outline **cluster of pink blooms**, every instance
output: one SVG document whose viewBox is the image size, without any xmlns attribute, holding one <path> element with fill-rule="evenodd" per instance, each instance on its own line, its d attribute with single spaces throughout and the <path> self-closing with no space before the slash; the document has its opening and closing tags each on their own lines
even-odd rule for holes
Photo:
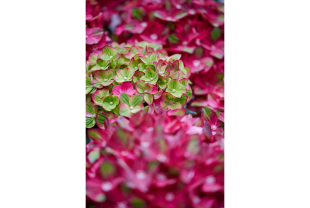
<svg viewBox="0 0 310 208">
<path fill-rule="evenodd" d="M 211 110 L 207 112 L 200 118 L 185 114 L 185 108 L 158 115 L 151 114 L 141 111 L 128 119 L 121 117 L 114 121 L 106 123 L 105 129 L 88 129 L 88 135 L 94 141 L 87 145 L 86 174 L 86 185 L 87 207 L 115 207 L 123 208 L 130 207 L 137 208 L 141 207 L 192 208 L 220 208 L 224 207 L 224 189 L 223 132 L 216 122 Z M 215 124 L 217 133 L 213 135 L 213 140 L 206 139 L 210 136 L 208 128 L 213 132 L 215 128 Z"/>
<path fill-rule="evenodd" d="M 105 207 L 126 208 L 224 208 L 224 4 L 214 0 L 86 0 L 86 120 L 87 134 L 91 141 L 86 147 L 86 202 L 88 208 L 101 208 Z M 115 29 L 110 28 L 116 15 L 120 23 Z M 195 115 L 186 115 L 191 112 Z"/>
<path fill-rule="evenodd" d="M 182 55 L 182 60 L 186 67 L 191 68 L 192 74 L 190 78 L 193 84 L 193 94 L 198 98 L 191 103 L 192 110 L 196 107 L 210 106 L 218 110 L 224 97 L 224 7 L 223 3 L 217 2 L 213 0 L 173 0 L 169 1 L 163 0 L 150 1 L 146 0 L 138 1 L 130 0 L 132 1 L 125 1 L 123 7 L 119 13 L 123 23 L 116 28 L 116 34 L 121 37 L 118 41 L 125 41 L 129 43 L 136 40 L 162 44 L 164 49 L 168 51 L 170 55 L 178 53 Z"/>
<path fill-rule="evenodd" d="M 107 13 L 102 11 L 102 6 L 99 1 L 90 0 L 86 0 L 86 58 L 88 58 L 88 55 L 93 52 L 96 52 L 103 48 L 107 43 L 111 41 L 111 40 L 108 36 L 106 31 L 104 31 L 104 24 L 110 22 L 110 18 L 107 18 Z"/>
</svg>

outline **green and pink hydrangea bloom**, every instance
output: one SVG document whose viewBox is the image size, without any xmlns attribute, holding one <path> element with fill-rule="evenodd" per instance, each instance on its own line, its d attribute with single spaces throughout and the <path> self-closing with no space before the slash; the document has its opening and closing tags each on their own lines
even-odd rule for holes
<svg viewBox="0 0 310 208">
<path fill-rule="evenodd" d="M 100 53 L 90 54 L 87 64 L 86 77 L 86 95 L 88 103 L 96 109 L 87 114 L 87 127 L 90 128 L 97 124 L 94 118 L 97 114 L 109 112 L 118 116 L 130 117 L 134 114 L 142 110 L 153 109 L 158 104 L 166 111 L 180 109 L 184 107 L 187 101 L 192 99 L 190 83 L 188 79 L 190 76 L 190 69 L 186 67 L 180 59 L 181 55 L 168 56 L 166 52 L 158 47 L 152 47 L 144 43 L 137 43 L 134 45 L 128 45 L 124 44 L 104 47 Z M 152 111 L 157 114 L 160 111 Z"/>
</svg>

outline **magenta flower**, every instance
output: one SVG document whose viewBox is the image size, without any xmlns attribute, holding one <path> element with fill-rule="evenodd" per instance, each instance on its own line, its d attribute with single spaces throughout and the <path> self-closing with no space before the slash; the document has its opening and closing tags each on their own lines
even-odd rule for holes
<svg viewBox="0 0 310 208">
<path fill-rule="evenodd" d="M 158 10 L 154 12 L 154 16 L 164 21 L 168 21 L 175 22 L 187 16 L 189 14 L 186 11 L 177 9 L 178 8 L 171 8 L 169 11 L 165 10 Z"/>
<path fill-rule="evenodd" d="M 86 28 L 86 44 L 94 44 L 98 43 L 101 39 L 103 35 L 103 33 L 104 33 L 102 28 Z"/>
<path fill-rule="evenodd" d="M 150 43 L 165 44 L 168 37 L 169 30 L 165 27 L 157 22 L 153 21 L 149 21 L 151 22 L 148 22 L 146 27 L 142 33 L 137 36 L 137 35 L 132 38 L 139 40 L 146 41 Z"/>
<path fill-rule="evenodd" d="M 113 95 L 116 95 L 119 99 L 121 93 L 125 93 L 129 95 L 129 96 L 133 96 L 136 92 L 136 90 L 134 90 L 133 85 L 129 82 L 124 82 L 120 85 L 117 85 L 113 87 L 112 91 Z"/>
<path fill-rule="evenodd" d="M 87 144 L 86 169 L 86 188 L 87 204 L 99 207 L 127 206 L 134 207 L 138 204 L 145 207 L 151 206 L 176 208 L 181 204 L 187 207 L 204 207 L 209 206 L 221 208 L 224 202 L 224 173 L 222 139 L 219 139 L 212 143 L 204 143 L 207 138 L 205 134 L 191 132 L 187 131 L 194 127 L 206 128 L 201 119 L 186 115 L 182 115 L 182 109 L 169 114 L 175 114 L 168 117 L 168 113 L 161 115 L 148 114 L 142 111 L 135 114 L 128 120 L 123 117 L 118 119 L 110 130 L 96 129 L 88 129 L 88 135 L 94 142 Z"/>
<path fill-rule="evenodd" d="M 205 121 L 207 126 L 211 131 L 211 136 L 210 134 L 207 136 L 211 137 L 211 140 L 213 140 L 213 136 L 217 135 L 218 134 L 223 134 L 223 130 L 221 126 L 222 123 L 217 114 L 211 109 L 207 107 L 204 107 L 202 111 L 201 118 Z"/>
<path fill-rule="evenodd" d="M 120 16 L 123 20 L 123 24 L 119 26 L 117 34 L 122 37 L 121 41 L 126 41 L 132 43 L 136 40 L 163 44 L 163 48 L 173 54 L 177 53 L 182 55 L 181 59 L 188 68 L 189 66 L 191 73 L 205 74 L 212 70 L 223 75 L 215 75 L 223 80 L 224 66 L 224 8 L 223 4 L 212 0 L 208 1 L 194 1 L 190 2 L 179 0 L 175 0 L 170 2 L 156 1 L 130 1 L 126 2 L 120 12 Z M 193 87 L 197 89 L 193 91 L 194 96 L 208 93 L 215 85 L 204 85 L 198 84 L 191 78 Z M 151 13 L 154 15 L 147 15 Z"/>
</svg>

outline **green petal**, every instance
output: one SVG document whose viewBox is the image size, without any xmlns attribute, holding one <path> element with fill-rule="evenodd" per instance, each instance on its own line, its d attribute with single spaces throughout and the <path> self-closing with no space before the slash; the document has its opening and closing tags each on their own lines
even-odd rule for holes
<svg viewBox="0 0 310 208">
<path fill-rule="evenodd" d="M 96 122 L 96 123 L 100 129 L 106 129 L 106 128 L 109 124 L 109 120 L 102 111 L 101 113 L 97 113 L 99 114 L 97 115 L 95 120 Z"/>
<path fill-rule="evenodd" d="M 131 104 L 129 105 L 134 107 L 141 103 L 143 100 L 142 96 L 137 95 L 133 95 L 130 99 L 129 103 Z"/>
<path fill-rule="evenodd" d="M 90 77 L 86 77 L 86 94 L 87 94 L 92 91 L 93 87 L 91 83 L 91 81 Z"/>
<path fill-rule="evenodd" d="M 153 96 L 154 95 L 150 94 L 146 93 L 148 94 L 144 94 L 144 99 L 150 106 L 153 102 Z"/>
<path fill-rule="evenodd" d="M 98 161 L 96 160 L 100 157 L 100 153 L 99 149 L 96 149 L 92 151 L 88 154 L 88 161 L 89 159 L 90 163 L 94 163 L 96 161 Z"/>
<path fill-rule="evenodd" d="M 88 117 L 94 117 L 96 115 L 97 111 L 96 107 L 93 103 L 89 102 L 87 102 L 86 105 L 86 111 L 89 115 L 93 115 Z"/>
<path fill-rule="evenodd" d="M 128 105 L 126 104 L 122 104 L 120 107 L 119 114 L 120 112 L 120 115 L 128 117 L 131 115 L 130 109 Z"/>
<path fill-rule="evenodd" d="M 93 117 L 86 117 L 86 128 L 90 128 L 94 127 L 95 123 L 95 118 Z"/>
<path fill-rule="evenodd" d="M 90 65 L 95 65 L 97 61 L 98 54 L 94 53 L 91 53 L 88 58 L 88 61 Z"/>
<path fill-rule="evenodd" d="M 144 56 L 139 58 L 146 64 L 152 64 L 153 62 L 157 62 L 158 60 L 158 54 L 156 53 L 148 53 Z"/>
<path fill-rule="evenodd" d="M 141 93 L 144 93 L 145 87 L 145 82 L 142 80 L 141 80 L 137 82 L 136 85 L 136 89 L 139 93 L 143 94 Z"/>
<path fill-rule="evenodd" d="M 110 111 L 114 109 L 119 103 L 119 101 L 116 95 L 111 95 L 104 97 L 102 101 L 102 105 L 105 110 Z"/>
<path fill-rule="evenodd" d="M 114 57 L 113 56 L 117 55 L 118 52 L 117 49 L 113 48 L 109 46 L 107 46 L 103 49 L 102 53 L 99 58 L 103 60 L 110 60 Z"/>
<path fill-rule="evenodd" d="M 171 43 L 178 43 L 179 41 L 179 39 L 176 35 L 172 34 L 168 37 L 168 41 Z"/>
<path fill-rule="evenodd" d="M 102 105 L 102 99 L 104 96 L 108 96 L 109 94 L 109 90 L 107 89 L 103 89 L 101 90 L 97 90 L 92 96 L 92 100 L 93 100 L 95 104 L 100 105 Z"/>
<path fill-rule="evenodd" d="M 129 105 L 129 95 L 125 93 L 121 93 L 120 96 L 121 102 L 126 104 Z"/>
<path fill-rule="evenodd" d="M 158 78 L 158 74 L 156 73 L 157 72 L 150 69 L 147 69 L 145 75 L 141 77 L 141 80 L 143 80 L 148 83 L 155 85 L 157 82 Z"/>
<path fill-rule="evenodd" d="M 176 80 L 170 80 L 167 86 L 166 92 L 168 92 L 174 96 L 179 98 L 183 95 L 182 94 L 186 92 L 186 90 L 185 86 L 180 83 L 180 81 Z"/>
<path fill-rule="evenodd" d="M 139 64 L 142 62 L 139 60 L 131 60 L 131 61 L 128 66 L 129 69 L 132 70 L 137 71 L 139 68 Z"/>
<path fill-rule="evenodd" d="M 104 163 L 103 161 L 100 167 L 100 171 L 103 178 L 106 178 L 111 175 L 116 171 L 115 167 L 109 162 L 105 161 Z"/>
</svg>

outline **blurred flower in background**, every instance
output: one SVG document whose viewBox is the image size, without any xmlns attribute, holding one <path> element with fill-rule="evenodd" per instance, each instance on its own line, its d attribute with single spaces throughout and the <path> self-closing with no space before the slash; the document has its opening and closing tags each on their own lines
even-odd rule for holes
<svg viewBox="0 0 310 208">
<path fill-rule="evenodd" d="M 222 135 L 218 135 L 214 141 L 205 141 L 206 128 L 202 118 L 194 118 L 180 110 L 169 113 L 157 116 L 141 111 L 129 119 L 119 118 L 105 129 L 89 129 L 88 134 L 93 141 L 87 145 L 86 178 L 87 207 L 186 207 L 210 207 L 219 208 L 224 207 L 224 169 Z"/>
</svg>

